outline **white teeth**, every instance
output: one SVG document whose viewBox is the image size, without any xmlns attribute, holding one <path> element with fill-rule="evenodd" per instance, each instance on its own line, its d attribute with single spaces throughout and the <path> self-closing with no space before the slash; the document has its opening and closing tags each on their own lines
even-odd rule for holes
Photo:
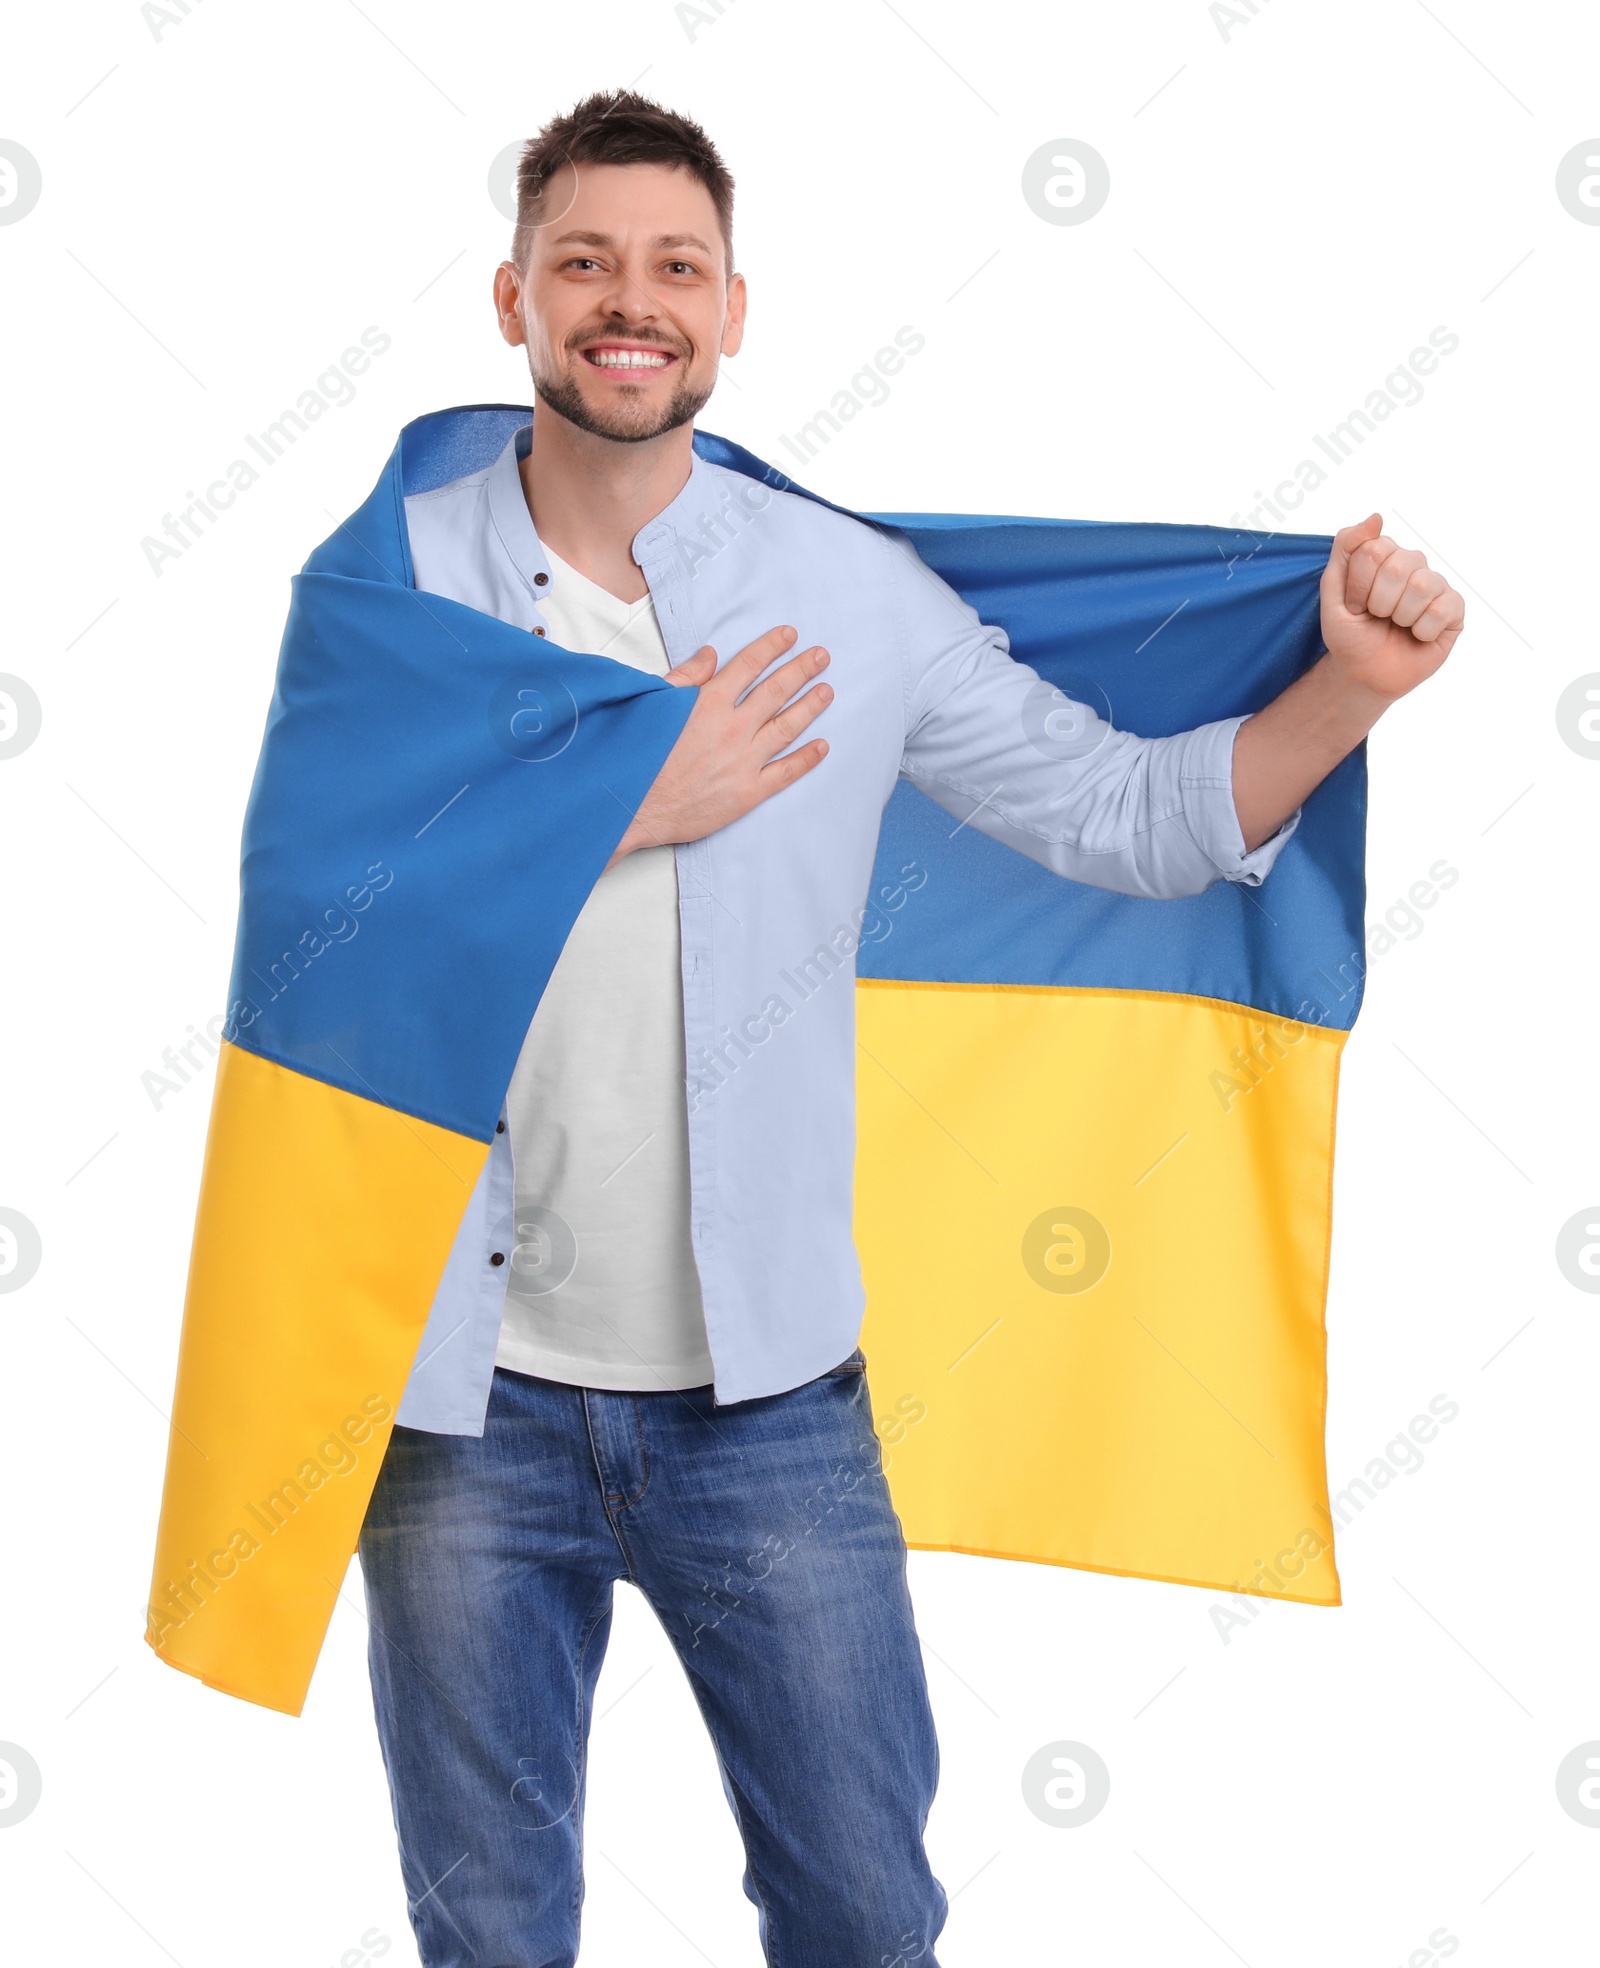
<svg viewBox="0 0 1600 1968">
<path fill-rule="evenodd" d="M 601 350 L 589 352 L 589 360 L 597 366 L 616 368 L 639 368 L 658 369 L 664 367 L 671 358 L 666 354 L 643 351 L 623 351 Z"/>
</svg>

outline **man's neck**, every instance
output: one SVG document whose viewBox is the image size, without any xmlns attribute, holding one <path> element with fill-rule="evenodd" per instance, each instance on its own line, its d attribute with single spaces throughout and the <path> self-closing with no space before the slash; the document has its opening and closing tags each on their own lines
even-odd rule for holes
<svg viewBox="0 0 1600 1968">
<path fill-rule="evenodd" d="M 534 416 L 530 449 L 519 468 L 525 497 L 539 538 L 575 570 L 624 601 L 639 601 L 649 589 L 632 556 L 632 543 L 639 530 L 669 505 L 687 482 L 692 466 L 693 424 L 685 424 L 654 439 L 628 444 L 584 431 L 541 404 Z"/>
</svg>

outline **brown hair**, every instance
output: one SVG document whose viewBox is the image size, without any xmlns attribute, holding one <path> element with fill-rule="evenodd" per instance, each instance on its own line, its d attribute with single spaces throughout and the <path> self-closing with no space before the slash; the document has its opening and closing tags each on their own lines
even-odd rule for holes
<svg viewBox="0 0 1600 1968">
<path fill-rule="evenodd" d="M 545 220 L 541 199 L 547 182 L 564 164 L 659 164 L 688 170 L 706 187 L 716 210 L 723 238 L 727 274 L 733 274 L 732 221 L 734 182 L 713 143 L 698 123 L 628 89 L 591 94 L 566 114 L 553 118 L 523 147 L 517 171 L 517 221 L 511 254 L 517 267 L 525 267 L 538 229 Z"/>
</svg>

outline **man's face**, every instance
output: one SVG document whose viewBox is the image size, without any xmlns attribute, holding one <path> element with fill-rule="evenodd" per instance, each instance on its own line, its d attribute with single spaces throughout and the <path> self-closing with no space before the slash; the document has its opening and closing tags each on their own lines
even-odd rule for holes
<svg viewBox="0 0 1600 1968">
<path fill-rule="evenodd" d="M 745 299 L 742 275 L 727 279 L 720 227 L 710 193 L 689 171 L 662 166 L 565 165 L 546 185 L 542 202 L 546 213 L 522 273 L 507 261 L 496 273 L 496 298 L 503 336 L 512 344 L 525 342 L 537 399 L 579 428 L 618 442 L 644 442 L 691 421 L 712 394 L 720 354 L 735 354 L 742 337 Z"/>
</svg>

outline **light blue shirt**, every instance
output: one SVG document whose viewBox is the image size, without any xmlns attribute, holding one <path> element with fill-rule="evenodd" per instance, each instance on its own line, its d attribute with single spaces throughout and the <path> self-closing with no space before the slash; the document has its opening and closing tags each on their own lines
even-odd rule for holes
<svg viewBox="0 0 1600 1968">
<path fill-rule="evenodd" d="M 673 665 L 710 643 L 722 662 L 780 622 L 829 651 L 833 701 L 806 734 L 830 743 L 820 767 L 706 839 L 677 847 L 690 1167 L 690 1229 L 719 1404 L 786 1391 L 832 1368 L 857 1345 L 865 1299 L 852 1230 L 855 1135 L 854 955 L 869 917 L 902 906 L 925 872 L 907 867 L 882 896 L 869 895 L 883 809 L 901 776 L 960 820 L 1068 878 L 1128 895 L 1180 898 L 1221 879 L 1259 885 L 1300 819 L 1296 812 L 1269 841 L 1246 853 L 1232 798 L 1232 747 L 1240 715 L 1160 739 L 1128 734 L 1048 688 L 902 538 L 696 457 L 684 488 L 632 541 Z M 443 1433 L 482 1434 L 514 1235 L 511 1141 L 497 1133 L 439 1284 L 397 1418 L 405 1425 Z M 539 634 L 549 572 L 517 471 L 531 432 L 524 427 L 489 468 L 405 501 L 414 561 L 436 591 Z"/>
</svg>

